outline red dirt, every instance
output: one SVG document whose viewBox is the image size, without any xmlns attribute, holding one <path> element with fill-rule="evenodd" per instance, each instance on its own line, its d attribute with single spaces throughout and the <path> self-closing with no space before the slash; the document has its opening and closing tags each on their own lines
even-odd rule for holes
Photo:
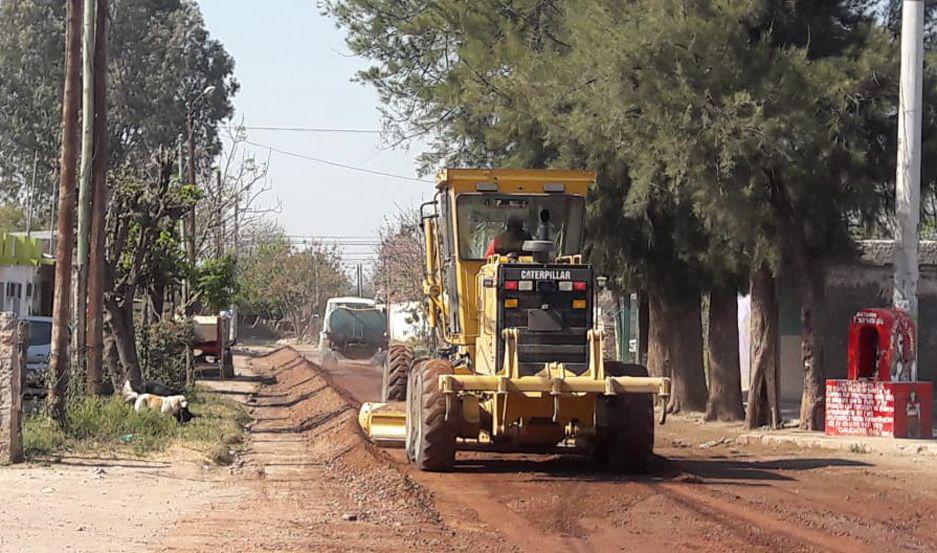
<svg viewBox="0 0 937 553">
<path fill-rule="evenodd" d="M 723 552 L 730 549 L 754 551 L 937 551 L 935 512 L 937 508 L 937 481 L 934 467 L 909 459 L 896 459 L 822 451 L 735 445 L 732 440 L 742 428 L 726 425 L 703 425 L 688 418 L 674 418 L 658 430 L 656 451 L 660 456 L 654 475 L 633 477 L 594 473 L 585 459 L 577 456 L 458 452 L 455 472 L 445 474 L 423 473 L 409 468 L 400 450 L 385 450 L 392 467 L 425 489 L 441 522 L 461 536 L 475 536 L 481 531 L 521 550 L 552 551 L 638 551 L 683 550 Z M 376 399 L 381 376 L 374 368 L 340 363 L 323 372 L 352 404 Z M 700 443 L 727 436 L 726 443 L 700 449 Z"/>
<path fill-rule="evenodd" d="M 309 364 L 290 349 L 282 349 L 253 360 L 251 368 L 259 385 L 247 401 L 254 420 L 250 430 L 250 448 L 241 466 L 233 471 L 239 482 L 227 502 L 213 504 L 203 515 L 180 522 L 160 549 L 164 551 L 380 551 L 485 549 L 482 536 L 456 536 L 440 519 L 427 492 L 387 462 L 383 453 L 364 440 L 357 425 L 357 413 Z"/>
</svg>

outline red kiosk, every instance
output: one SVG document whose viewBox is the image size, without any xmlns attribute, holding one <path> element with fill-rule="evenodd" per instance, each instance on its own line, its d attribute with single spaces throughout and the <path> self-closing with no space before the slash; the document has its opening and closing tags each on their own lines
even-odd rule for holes
<svg viewBox="0 0 937 553">
<path fill-rule="evenodd" d="M 916 334 L 913 321 L 903 310 L 892 308 L 861 309 L 853 318 L 849 330 L 848 359 L 848 378 L 826 380 L 826 434 L 834 435 L 882 436 L 904 438 L 932 438 L 932 383 L 913 381 L 916 361 Z"/>
</svg>

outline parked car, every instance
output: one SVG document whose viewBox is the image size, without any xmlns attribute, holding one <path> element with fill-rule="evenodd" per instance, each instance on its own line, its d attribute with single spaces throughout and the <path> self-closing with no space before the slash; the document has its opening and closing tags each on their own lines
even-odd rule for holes
<svg viewBox="0 0 937 553">
<path fill-rule="evenodd" d="M 29 316 L 24 318 L 29 324 L 29 339 L 26 356 L 26 365 L 23 377 L 23 388 L 25 392 L 31 389 L 43 390 L 45 386 L 45 377 L 49 364 L 51 346 L 52 318 L 40 316 Z"/>
</svg>

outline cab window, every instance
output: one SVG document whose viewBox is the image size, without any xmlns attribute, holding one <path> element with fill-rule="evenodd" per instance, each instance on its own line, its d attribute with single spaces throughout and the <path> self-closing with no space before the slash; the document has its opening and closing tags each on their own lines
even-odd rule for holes
<svg viewBox="0 0 937 553">
<path fill-rule="evenodd" d="M 550 214 L 550 236 L 556 244 L 558 255 L 569 255 L 581 253 L 584 210 L 584 200 L 583 196 L 551 195 L 460 194 L 457 198 L 458 244 L 460 257 L 465 260 L 483 260 L 490 243 L 499 235 L 506 230 L 509 219 L 516 222 L 519 218 L 525 233 L 536 237 L 541 210 L 547 209 Z"/>
</svg>

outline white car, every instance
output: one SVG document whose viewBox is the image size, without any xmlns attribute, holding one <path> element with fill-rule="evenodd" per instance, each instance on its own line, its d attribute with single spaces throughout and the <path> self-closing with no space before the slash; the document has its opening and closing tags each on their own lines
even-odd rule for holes
<svg viewBox="0 0 937 553">
<path fill-rule="evenodd" d="M 45 389 L 45 377 L 49 364 L 51 346 L 52 318 L 40 316 L 28 316 L 23 319 L 29 323 L 29 339 L 26 357 L 26 365 L 23 377 L 23 389 L 32 388 Z"/>
</svg>

